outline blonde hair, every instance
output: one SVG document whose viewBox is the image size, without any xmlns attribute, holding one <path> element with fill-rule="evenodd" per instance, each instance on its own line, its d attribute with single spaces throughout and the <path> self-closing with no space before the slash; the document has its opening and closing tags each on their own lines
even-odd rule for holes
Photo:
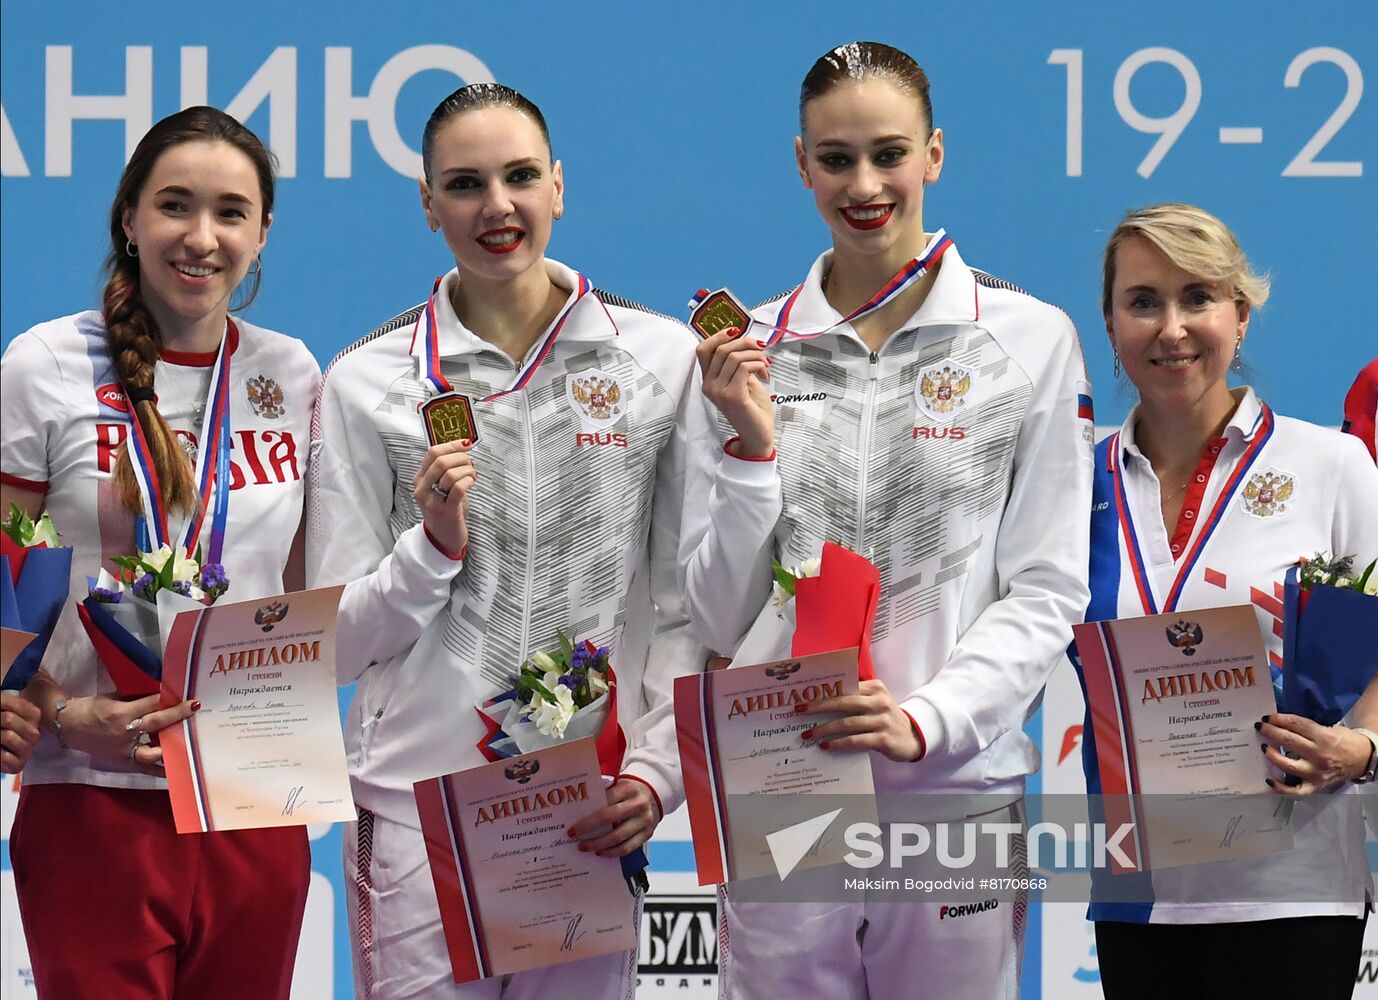
<svg viewBox="0 0 1378 1000">
<path fill-rule="evenodd" d="M 1270 290 L 1269 277 L 1254 272 L 1231 229 L 1217 217 L 1196 206 L 1169 202 L 1136 210 L 1126 215 L 1113 232 L 1104 250 L 1102 309 L 1105 316 L 1110 317 L 1118 248 L 1128 240 L 1137 237 L 1145 239 L 1163 253 L 1174 265 L 1195 276 L 1230 288 L 1234 301 L 1246 303 L 1252 308 L 1259 308 L 1267 301 Z"/>
</svg>

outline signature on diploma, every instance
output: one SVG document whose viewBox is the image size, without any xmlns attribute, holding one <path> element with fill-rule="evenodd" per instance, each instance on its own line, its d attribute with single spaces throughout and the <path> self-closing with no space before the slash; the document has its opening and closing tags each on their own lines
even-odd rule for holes
<svg viewBox="0 0 1378 1000">
<path fill-rule="evenodd" d="M 1239 814 L 1230 818 L 1227 824 L 1225 832 L 1220 843 L 1220 847 L 1225 848 L 1231 847 L 1236 836 L 1240 835 L 1240 828 L 1243 824 L 1244 820 L 1243 814 Z"/>
<path fill-rule="evenodd" d="M 571 951 L 575 942 L 586 933 L 578 930 L 580 924 L 583 918 L 583 914 L 577 914 L 569 920 L 561 950 L 564 951 Z"/>
<path fill-rule="evenodd" d="M 288 793 L 281 815 L 288 816 L 293 815 L 295 809 L 306 804 L 308 800 L 304 799 L 304 786 L 295 786 Z"/>
</svg>

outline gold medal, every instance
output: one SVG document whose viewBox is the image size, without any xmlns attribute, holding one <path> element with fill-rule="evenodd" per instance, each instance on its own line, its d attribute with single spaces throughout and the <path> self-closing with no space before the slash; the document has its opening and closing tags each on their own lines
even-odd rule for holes
<svg viewBox="0 0 1378 1000">
<path fill-rule="evenodd" d="M 746 308 L 734 294 L 726 288 L 721 288 L 706 295 L 692 311 L 689 322 L 692 329 L 701 337 L 706 339 L 724 330 L 734 328 L 745 332 L 752 320 Z"/>
<path fill-rule="evenodd" d="M 437 395 L 419 406 L 430 445 L 462 440 L 476 443 L 478 439 L 477 424 L 470 398 L 460 393 L 451 392 Z"/>
</svg>

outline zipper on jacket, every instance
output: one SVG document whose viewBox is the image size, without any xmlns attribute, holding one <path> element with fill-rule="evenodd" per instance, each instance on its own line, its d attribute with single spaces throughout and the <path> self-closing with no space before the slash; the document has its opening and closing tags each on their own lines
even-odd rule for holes
<svg viewBox="0 0 1378 1000">
<path fill-rule="evenodd" d="M 529 655 L 531 609 L 535 568 L 535 553 L 537 526 L 536 493 L 537 488 L 535 444 L 529 395 L 523 390 L 515 394 L 520 398 L 525 451 L 529 472 L 527 479 L 527 532 L 524 588 L 521 617 L 522 621 L 519 651 L 517 664 L 525 663 Z"/>
<path fill-rule="evenodd" d="M 859 479 L 855 534 L 856 538 L 855 551 L 866 556 L 864 529 L 872 432 L 874 404 L 878 380 L 879 353 L 871 350 L 868 361 L 868 375 L 861 420 L 861 437 L 858 462 L 860 475 Z"/>
</svg>

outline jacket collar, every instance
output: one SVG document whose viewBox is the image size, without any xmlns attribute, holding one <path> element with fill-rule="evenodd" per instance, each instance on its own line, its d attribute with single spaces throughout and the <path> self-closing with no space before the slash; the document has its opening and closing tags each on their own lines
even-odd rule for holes
<svg viewBox="0 0 1378 1000">
<path fill-rule="evenodd" d="M 1231 391 L 1237 401 L 1234 413 L 1220 435 L 1229 441 L 1252 442 L 1263 425 L 1263 408 L 1252 387 L 1244 386 Z M 1135 430 L 1140 414 L 1141 404 L 1135 404 L 1119 430 L 1119 447 L 1121 458 L 1131 456 L 1147 461 L 1138 446 L 1135 437 Z"/>
</svg>

